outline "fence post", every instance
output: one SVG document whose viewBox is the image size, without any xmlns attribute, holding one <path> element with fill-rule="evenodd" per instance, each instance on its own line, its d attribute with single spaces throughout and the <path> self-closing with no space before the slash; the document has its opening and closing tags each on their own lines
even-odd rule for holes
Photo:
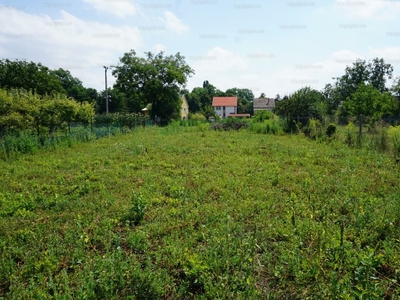
<svg viewBox="0 0 400 300">
<path fill-rule="evenodd" d="M 359 117 L 359 136 L 361 139 L 362 135 L 362 126 L 363 128 L 362 120 L 362 116 L 364 115 L 360 114 Z"/>
</svg>

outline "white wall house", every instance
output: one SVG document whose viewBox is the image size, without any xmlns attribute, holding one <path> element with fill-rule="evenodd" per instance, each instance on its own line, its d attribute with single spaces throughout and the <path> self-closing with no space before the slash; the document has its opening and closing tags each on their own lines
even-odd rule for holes
<svg viewBox="0 0 400 300">
<path fill-rule="evenodd" d="M 230 114 L 236 114 L 237 110 L 237 97 L 213 97 L 213 100 L 212 105 L 217 115 L 224 119 L 226 117 Z"/>
</svg>

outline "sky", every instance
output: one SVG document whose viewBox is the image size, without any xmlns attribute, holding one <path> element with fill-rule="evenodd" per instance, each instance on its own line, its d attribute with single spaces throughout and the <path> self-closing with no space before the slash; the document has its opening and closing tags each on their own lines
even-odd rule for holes
<svg viewBox="0 0 400 300">
<path fill-rule="evenodd" d="M 40 63 L 52 69 L 64 68 L 82 81 L 84 86 L 104 91 L 105 81 L 105 66 L 117 65 L 123 54 L 133 49 L 141 57 L 146 52 L 164 51 L 166 55 L 182 54 L 186 62 L 196 73 L 188 79 L 186 88 L 190 91 L 207 80 L 222 91 L 235 87 L 251 89 L 257 98 L 262 92 L 268 97 L 288 95 L 305 86 L 321 90 L 326 84 L 334 82 L 334 77 L 342 76 L 346 67 L 359 59 L 371 60 L 376 57 L 381 58 L 394 67 L 393 77 L 400 76 L 400 0 L 279 1 L 275 0 L 253 1 L 233 0 L 72 0 L 0 0 L 0 59 L 25 60 Z M 108 69 L 108 87 L 116 81 Z"/>
</svg>

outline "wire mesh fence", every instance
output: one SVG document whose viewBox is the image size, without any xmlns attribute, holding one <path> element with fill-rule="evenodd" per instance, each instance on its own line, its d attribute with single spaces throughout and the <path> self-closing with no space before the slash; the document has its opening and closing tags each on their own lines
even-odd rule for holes
<svg viewBox="0 0 400 300">
<path fill-rule="evenodd" d="M 39 132 L 35 130 L 29 130 L 13 132 L 12 134 L 8 133 L 0 132 L 0 158 L 6 158 L 24 153 L 35 153 L 41 149 L 62 147 L 63 146 L 71 146 L 75 143 L 81 141 L 85 142 L 94 140 L 111 135 L 125 134 L 131 132 L 140 127 L 144 128 L 155 125 L 149 118 L 134 119 L 130 120 L 119 118 L 110 119 L 100 118 L 96 119 L 90 124 L 74 122 L 61 126 L 56 130 L 49 130 L 45 128 Z M 108 122 L 99 122 L 104 120 Z"/>
</svg>

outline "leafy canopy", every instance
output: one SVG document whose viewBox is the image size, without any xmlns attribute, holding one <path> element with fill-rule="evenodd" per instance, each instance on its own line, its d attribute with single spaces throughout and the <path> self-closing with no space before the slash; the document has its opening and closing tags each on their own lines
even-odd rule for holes
<svg viewBox="0 0 400 300">
<path fill-rule="evenodd" d="M 382 93 L 371 85 L 360 84 L 357 89 L 355 93 L 354 93 L 344 101 L 342 109 L 350 116 L 357 116 L 361 114 L 370 117 L 372 121 L 376 121 L 380 119 L 385 115 L 390 113 L 394 107 L 393 97 L 387 92 Z"/>
<path fill-rule="evenodd" d="M 15 88 L 21 88 L 39 95 L 48 95 L 60 93 L 62 94 L 66 93 L 62 83 L 53 71 L 40 63 L 28 62 L 24 60 L 18 60 L 12 61 L 8 59 L 2 59 L 0 62 L 0 88 L 10 89 Z"/>
<path fill-rule="evenodd" d="M 194 70 L 187 65 L 183 56 L 179 53 L 173 55 L 167 56 L 162 52 L 155 54 L 149 52 L 145 52 L 145 57 L 137 57 L 135 50 L 129 52 L 124 54 L 120 61 L 120 65 L 114 66 L 112 74 L 117 77 L 115 88 L 129 97 L 128 102 L 132 104 L 134 111 L 138 112 L 148 104 L 152 104 L 150 112 L 152 119 L 156 116 L 161 118 L 163 123 L 167 123 L 173 119 L 180 117 L 181 99 L 179 93 L 181 88 L 185 86 L 188 77 L 194 74 Z"/>
</svg>

